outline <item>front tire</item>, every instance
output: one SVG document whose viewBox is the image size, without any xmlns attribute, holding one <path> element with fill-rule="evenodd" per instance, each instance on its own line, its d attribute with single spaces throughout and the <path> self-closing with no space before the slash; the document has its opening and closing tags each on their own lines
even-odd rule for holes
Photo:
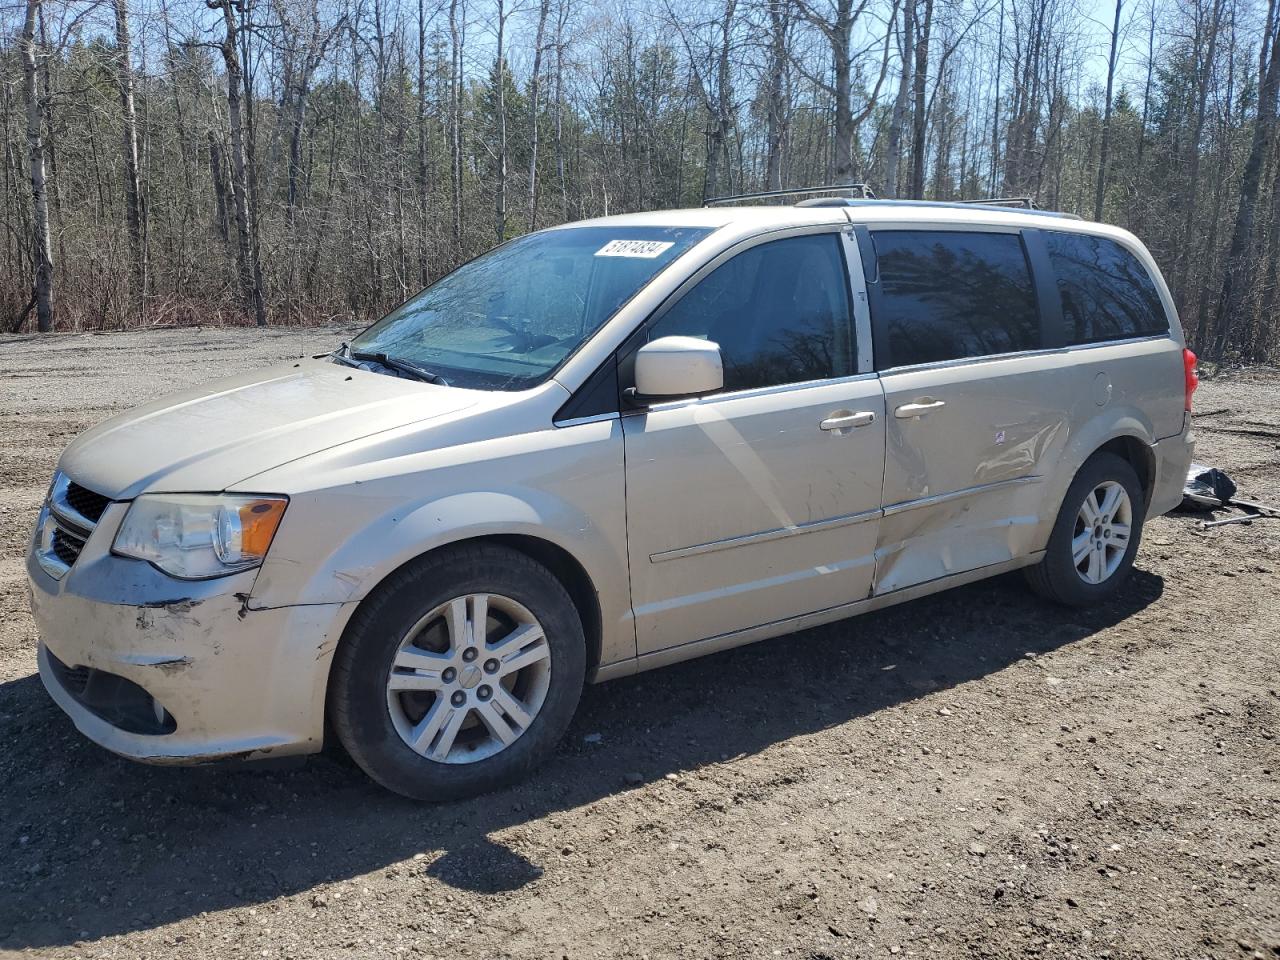
<svg viewBox="0 0 1280 960">
<path fill-rule="evenodd" d="M 407 565 L 378 587 L 352 618 L 335 658 L 329 696 L 332 724 L 346 751 L 371 778 L 394 792 L 420 800 L 448 800 L 477 795 L 516 782 L 551 755 L 574 714 L 585 678 L 585 640 L 578 612 L 563 585 L 544 567 L 518 551 L 494 544 L 466 544 L 437 551 Z"/>
<path fill-rule="evenodd" d="M 1123 585 L 1130 572 L 1140 542 L 1146 506 L 1140 481 L 1129 462 L 1111 452 L 1097 452 L 1083 465 L 1067 491 L 1042 561 L 1026 570 L 1027 581 L 1038 594 L 1063 605 L 1084 607 L 1108 601 Z"/>
</svg>

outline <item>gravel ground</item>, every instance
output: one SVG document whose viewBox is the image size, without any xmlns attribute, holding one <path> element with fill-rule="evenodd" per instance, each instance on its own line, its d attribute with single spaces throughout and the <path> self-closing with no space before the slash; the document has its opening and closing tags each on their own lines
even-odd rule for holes
<svg viewBox="0 0 1280 960">
<path fill-rule="evenodd" d="M 1130 586 L 1113 605 L 1083 612 L 1044 607 L 1013 576 L 589 690 L 565 744 L 547 769 L 520 787 L 461 804 L 419 806 L 376 789 L 341 755 L 327 753 L 298 768 L 149 769 L 111 756 L 81 738 L 45 695 L 35 674 L 36 639 L 21 572 L 27 536 L 60 448 L 93 421 L 181 384 L 328 347 L 342 331 L 180 331 L 0 339 L 0 835 L 0 955 L 133 957 L 881 957 L 1280 957 L 1280 678 L 1280 520 L 1203 531 L 1181 514 L 1151 522 Z M 1206 382 L 1198 396 L 1199 459 L 1229 469 L 1245 492 L 1280 502 L 1280 373 L 1255 369 Z"/>
</svg>

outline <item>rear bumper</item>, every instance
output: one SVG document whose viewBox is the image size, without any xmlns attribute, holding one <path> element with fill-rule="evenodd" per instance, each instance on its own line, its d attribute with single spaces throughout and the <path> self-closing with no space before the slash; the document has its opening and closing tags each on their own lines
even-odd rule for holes
<svg viewBox="0 0 1280 960">
<path fill-rule="evenodd" d="M 1153 485 L 1147 517 L 1162 515 L 1176 508 L 1182 501 L 1187 474 L 1194 456 L 1195 438 L 1190 426 L 1191 422 L 1190 412 L 1185 416 L 1183 433 L 1157 441 L 1152 447 L 1155 464 Z"/>
<path fill-rule="evenodd" d="M 40 637 L 39 671 L 47 691 L 84 735 L 112 752 L 144 762 L 182 764 L 234 758 L 255 758 L 314 752 L 322 747 L 325 686 L 332 653 L 354 604 L 322 604 L 255 610 L 251 596 L 253 572 L 204 583 L 171 580 L 142 563 L 113 556 L 92 540 L 63 579 L 52 578 L 31 554 L 27 564 L 32 609 Z"/>
</svg>

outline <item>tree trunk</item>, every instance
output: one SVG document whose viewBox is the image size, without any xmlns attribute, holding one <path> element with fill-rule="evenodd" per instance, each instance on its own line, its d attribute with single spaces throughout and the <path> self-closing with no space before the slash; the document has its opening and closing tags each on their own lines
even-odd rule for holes
<svg viewBox="0 0 1280 960">
<path fill-rule="evenodd" d="M 555 119 L 556 167 L 561 197 L 561 216 L 564 221 L 569 220 L 569 203 L 567 185 L 565 153 L 563 139 L 563 123 L 564 101 L 563 78 L 564 28 L 566 23 L 568 5 L 567 0 L 561 0 L 561 6 L 557 14 L 556 41 L 556 71 L 555 82 L 556 94 Z"/>
<path fill-rule="evenodd" d="M 237 43 L 236 0 L 209 0 L 211 6 L 222 11 L 225 30 L 223 41 L 220 45 L 226 71 L 228 112 L 230 140 L 231 179 L 236 236 L 237 264 L 243 301 L 258 326 L 265 326 L 267 321 L 256 248 L 252 241 L 242 110 L 243 75 Z"/>
<path fill-rule="evenodd" d="M 210 128 L 208 136 L 210 171 L 215 200 L 215 224 L 219 235 L 224 244 L 230 246 L 231 240 L 230 215 L 228 205 L 228 188 L 226 180 L 226 166 L 219 137 L 215 131 Z"/>
<path fill-rule="evenodd" d="M 34 273 L 32 296 L 36 307 L 37 329 L 40 333 L 53 330 L 53 267 L 45 170 L 45 153 L 41 127 L 43 108 L 38 79 L 35 33 L 41 0 L 27 0 L 24 24 L 19 43 L 24 72 L 24 88 L 26 112 L 26 130 L 32 198 L 32 238 Z"/>
<path fill-rule="evenodd" d="M 127 0 L 114 0 L 119 83 L 123 126 L 122 139 L 127 230 L 129 238 L 133 286 L 131 291 L 134 309 L 140 315 L 145 302 L 147 282 L 147 262 L 144 244 L 143 209 L 139 176 L 136 115 L 134 99 L 134 86 L 131 61 L 131 45 L 127 5 Z"/>
<path fill-rule="evenodd" d="M 913 0 L 908 0 L 903 7 L 903 30 L 901 42 L 901 73 L 890 121 L 886 144 L 886 164 L 883 188 L 887 197 L 893 198 L 899 195 L 898 180 L 901 161 L 903 131 L 912 83 L 912 63 L 914 55 L 914 15 L 915 5 Z"/>
<path fill-rule="evenodd" d="M 539 119 L 538 114 L 542 60 L 546 23 L 550 9 L 550 0 L 541 0 L 535 40 L 529 99 L 530 151 L 527 203 L 527 222 L 529 231 L 533 231 L 536 227 L 538 192 L 537 166 L 539 143 Z"/>
<path fill-rule="evenodd" d="M 1258 107 L 1249 153 L 1241 180 L 1239 205 L 1226 265 L 1217 313 L 1217 332 L 1212 352 L 1214 359 L 1221 359 L 1227 347 L 1232 344 L 1233 325 L 1241 313 L 1246 294 L 1251 263 L 1256 209 L 1264 162 L 1271 147 L 1277 116 L 1277 102 L 1280 89 L 1280 43 L 1272 32 L 1269 37 L 1270 57 L 1259 87 Z M 1273 29 L 1273 22 L 1268 24 L 1268 33 Z"/>
<path fill-rule="evenodd" d="M 717 64 L 717 85 L 716 104 L 717 140 L 729 164 L 727 183 L 728 193 L 734 193 L 731 158 L 728 151 L 734 127 L 734 114 L 732 78 L 730 59 L 733 24 L 737 4 L 737 0 L 725 0 L 723 15 L 720 25 L 721 41 Z"/>
<path fill-rule="evenodd" d="M 425 14 L 424 0 L 418 0 L 417 97 L 417 182 L 419 225 L 419 280 L 424 287 L 430 282 L 429 255 L 429 228 L 430 160 L 427 115 L 426 30 L 427 20 Z"/>
<path fill-rule="evenodd" d="M 1104 111 L 1101 136 L 1093 220 L 1102 221 L 1104 200 L 1106 188 L 1106 176 L 1110 144 L 1111 122 L 1113 106 L 1113 90 L 1118 48 L 1118 38 L 1122 5 L 1122 0 L 1116 0 L 1107 74 Z"/>
<path fill-rule="evenodd" d="M 463 45 L 465 41 L 465 7 L 462 0 L 450 0 L 449 21 L 451 44 L 450 113 L 450 156 L 452 201 L 452 220 L 455 257 L 460 260 L 463 255 L 463 212 L 462 119 Z"/>
<path fill-rule="evenodd" d="M 505 91 L 505 51 L 504 47 L 506 16 L 505 0 L 497 0 L 498 17 L 497 22 L 497 40 L 494 78 L 496 89 L 498 140 L 495 161 L 495 185 L 494 189 L 496 242 L 501 243 L 505 240 L 507 189 L 507 125 Z"/>
<path fill-rule="evenodd" d="M 833 182 L 842 183 L 852 180 L 854 171 L 853 154 L 854 127 L 851 98 L 852 94 L 852 62 L 850 48 L 853 19 L 851 0 L 838 0 L 835 33 L 829 36 L 833 57 L 833 81 L 835 100 L 834 158 L 833 173 Z"/>
<path fill-rule="evenodd" d="M 999 25 L 997 33 L 997 46 L 995 66 L 995 76 L 992 112 L 991 143 L 990 172 L 988 187 L 988 195 L 995 195 L 999 168 L 1001 79 L 1003 70 L 1005 3 L 1001 0 L 999 10 Z"/>
<path fill-rule="evenodd" d="M 1192 234 L 1199 190 L 1199 176 L 1201 157 L 1201 142 L 1205 121 L 1210 84 L 1215 63 L 1221 12 L 1224 0 L 1210 0 L 1213 4 L 1212 18 L 1209 30 L 1207 54 L 1200 68 L 1195 119 L 1189 147 L 1189 178 L 1179 250 L 1179 260 L 1175 293 L 1175 298 L 1179 311 L 1185 307 L 1191 261 Z"/>
<path fill-rule="evenodd" d="M 782 169 L 790 106 L 787 86 L 788 44 L 791 22 L 789 8 L 781 3 L 769 3 L 770 33 L 770 48 L 766 84 L 766 143 L 765 190 L 778 190 L 782 188 Z"/>
<path fill-rule="evenodd" d="M 919 200 L 924 198 L 927 151 L 927 128 L 928 116 L 926 91 L 933 8 L 933 0 L 924 0 L 924 14 L 918 25 L 918 33 L 916 39 L 915 62 L 913 78 L 913 111 L 910 198 Z"/>
</svg>

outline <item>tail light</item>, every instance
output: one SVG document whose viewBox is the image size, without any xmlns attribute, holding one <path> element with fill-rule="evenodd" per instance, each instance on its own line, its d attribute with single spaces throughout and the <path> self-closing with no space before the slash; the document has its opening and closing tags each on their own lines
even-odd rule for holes
<svg viewBox="0 0 1280 960">
<path fill-rule="evenodd" d="M 1192 397 L 1199 384 L 1199 379 L 1196 372 L 1197 357 L 1191 349 L 1183 348 L 1184 372 L 1184 409 L 1189 412 L 1192 408 Z"/>
</svg>

